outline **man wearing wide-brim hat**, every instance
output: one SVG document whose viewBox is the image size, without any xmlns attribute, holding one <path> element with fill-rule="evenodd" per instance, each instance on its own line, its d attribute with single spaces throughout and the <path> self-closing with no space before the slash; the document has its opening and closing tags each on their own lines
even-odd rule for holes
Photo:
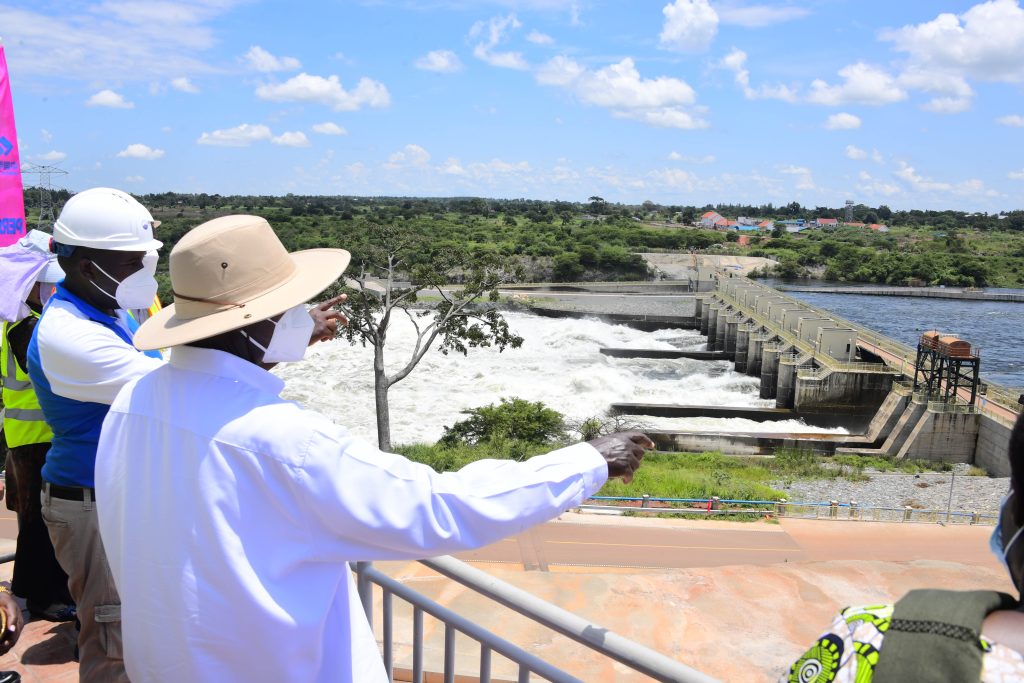
<svg viewBox="0 0 1024 683">
<path fill-rule="evenodd" d="M 101 533 L 123 606 L 125 664 L 132 683 L 155 681 L 315 681 L 382 683 L 387 680 L 374 637 L 362 611 L 347 562 L 363 560 L 414 559 L 483 546 L 554 517 L 596 492 L 609 476 L 631 477 L 650 441 L 640 433 L 613 435 L 523 461 L 481 461 L 458 472 L 441 474 L 397 455 L 382 452 L 322 416 L 278 397 L 285 383 L 267 371 L 277 362 L 301 360 L 311 336 L 305 305 L 341 276 L 351 257 L 341 249 L 317 249 L 288 254 L 263 218 L 229 215 L 198 226 L 179 241 L 169 259 L 175 302 L 142 325 L 134 339 L 140 349 L 172 347 L 170 363 L 124 388 L 104 422 L 96 474 Z"/>
</svg>

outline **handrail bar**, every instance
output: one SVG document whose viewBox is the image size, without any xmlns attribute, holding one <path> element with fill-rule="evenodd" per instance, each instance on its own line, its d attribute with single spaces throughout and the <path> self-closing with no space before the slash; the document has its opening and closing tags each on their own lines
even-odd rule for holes
<svg viewBox="0 0 1024 683">
<path fill-rule="evenodd" d="M 446 624 L 450 624 L 457 630 L 523 667 L 555 683 L 583 683 L 582 681 L 533 655 L 462 616 L 426 597 L 409 587 L 393 579 L 374 567 L 368 562 L 357 562 L 355 568 L 360 580 L 368 580 L 379 585 L 386 591 L 403 599 Z M 367 605 L 365 596 L 361 596 L 364 600 L 364 609 Z M 367 618 L 372 620 L 372 615 L 368 613 Z"/>
<path fill-rule="evenodd" d="M 471 588 L 477 592 L 569 638 L 659 681 L 686 683 L 710 683 L 716 680 L 707 675 L 543 600 L 528 592 L 506 583 L 449 556 L 421 560 L 421 563 L 452 580 Z"/>
</svg>

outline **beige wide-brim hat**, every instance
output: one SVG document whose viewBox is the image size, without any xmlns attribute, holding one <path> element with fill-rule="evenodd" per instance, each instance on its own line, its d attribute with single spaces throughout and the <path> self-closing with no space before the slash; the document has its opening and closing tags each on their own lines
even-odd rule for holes
<svg viewBox="0 0 1024 683">
<path fill-rule="evenodd" d="M 340 249 L 312 249 L 289 254 L 265 219 L 248 215 L 234 215 L 217 218 L 197 226 L 185 235 L 171 251 L 169 262 L 174 302 L 143 323 L 134 335 L 134 344 L 140 351 L 172 347 L 215 336 L 275 316 L 318 295 L 340 277 L 350 261 L 350 253 Z"/>
</svg>

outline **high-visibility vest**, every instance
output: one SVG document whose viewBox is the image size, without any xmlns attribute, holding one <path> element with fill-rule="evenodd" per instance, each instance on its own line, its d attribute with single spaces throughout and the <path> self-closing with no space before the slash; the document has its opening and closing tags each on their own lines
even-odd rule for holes
<svg viewBox="0 0 1024 683">
<path fill-rule="evenodd" d="M 0 339 L 0 374 L 3 378 L 2 396 L 4 407 L 4 419 L 3 424 L 6 441 L 9 447 L 51 442 L 54 434 L 45 420 L 30 379 L 18 364 L 9 344 L 8 333 L 23 321 L 15 323 L 3 323 Z M 40 315 L 32 311 L 31 315 L 38 319 Z"/>
</svg>

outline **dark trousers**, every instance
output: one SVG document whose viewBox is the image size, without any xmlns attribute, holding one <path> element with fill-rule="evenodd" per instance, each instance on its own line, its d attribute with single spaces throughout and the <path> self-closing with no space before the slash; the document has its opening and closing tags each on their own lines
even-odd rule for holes
<svg viewBox="0 0 1024 683">
<path fill-rule="evenodd" d="M 7 478 L 7 506 L 18 514 L 18 534 L 11 589 L 14 594 L 27 600 L 30 608 L 42 611 L 54 604 L 72 604 L 67 575 L 58 563 L 46 524 L 41 515 L 41 472 L 50 443 L 27 445 L 9 449 L 6 466 Z"/>
</svg>

